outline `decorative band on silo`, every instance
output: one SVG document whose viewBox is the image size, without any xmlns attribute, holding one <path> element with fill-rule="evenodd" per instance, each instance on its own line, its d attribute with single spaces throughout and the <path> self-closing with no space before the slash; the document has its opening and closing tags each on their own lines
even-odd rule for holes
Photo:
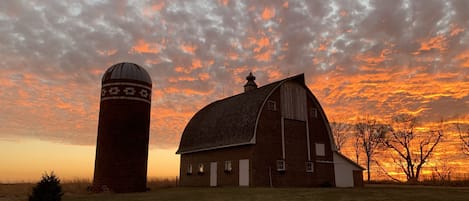
<svg viewBox="0 0 469 201">
<path fill-rule="evenodd" d="M 151 104 L 151 88 L 145 85 L 128 82 L 116 82 L 112 83 L 107 83 L 102 85 L 101 96 L 101 101 L 120 99 L 130 100 L 141 101 Z"/>
</svg>

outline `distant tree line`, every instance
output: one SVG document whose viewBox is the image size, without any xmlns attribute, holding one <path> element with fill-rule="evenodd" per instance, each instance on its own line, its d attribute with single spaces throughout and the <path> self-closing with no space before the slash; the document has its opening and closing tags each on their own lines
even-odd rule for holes
<svg viewBox="0 0 469 201">
<path fill-rule="evenodd" d="M 460 139 L 462 142 L 462 152 L 467 155 L 469 155 L 469 127 L 463 128 L 464 127 L 460 124 L 462 123 L 457 123 L 456 125 Z"/>
<path fill-rule="evenodd" d="M 382 159 L 375 157 L 378 153 L 387 153 L 387 161 L 391 160 L 394 169 L 406 176 L 405 182 L 413 183 L 418 182 L 421 177 L 423 169 L 432 158 L 437 147 L 442 142 L 446 129 L 443 121 L 433 128 L 421 128 L 417 117 L 409 114 L 401 114 L 393 117 L 386 122 L 381 122 L 374 118 L 369 117 L 358 118 L 355 123 L 351 123 L 332 121 L 331 126 L 337 148 L 340 152 L 348 141 L 352 143 L 355 154 L 355 160 L 358 164 L 362 164 L 366 165 L 367 181 L 371 181 L 372 163 L 390 178 L 397 181 L 403 181 L 389 174 L 389 167 L 382 166 Z M 469 155 L 469 128 L 465 127 L 461 124 L 456 124 L 456 128 L 459 133 L 459 137 L 461 141 L 462 152 Z M 433 171 L 441 178 L 449 178 L 450 168 L 444 163 L 440 167 L 434 166 Z M 364 158 L 364 162 L 359 160 Z M 439 163 L 434 160 L 434 164 Z"/>
</svg>

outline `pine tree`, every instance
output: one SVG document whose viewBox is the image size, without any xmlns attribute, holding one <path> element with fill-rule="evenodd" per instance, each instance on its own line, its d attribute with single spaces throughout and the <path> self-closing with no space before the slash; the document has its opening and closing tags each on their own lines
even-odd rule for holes
<svg viewBox="0 0 469 201">
<path fill-rule="evenodd" d="M 52 171 L 49 176 L 46 172 L 42 177 L 41 181 L 37 183 L 37 184 L 33 189 L 32 195 L 29 196 L 29 201 L 60 201 L 63 194 L 62 189 L 60 183 L 60 181 Z"/>
</svg>

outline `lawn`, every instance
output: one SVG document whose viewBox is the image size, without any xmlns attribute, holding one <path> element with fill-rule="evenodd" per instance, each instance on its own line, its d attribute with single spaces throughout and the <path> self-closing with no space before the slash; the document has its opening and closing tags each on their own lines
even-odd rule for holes
<svg viewBox="0 0 469 201">
<path fill-rule="evenodd" d="M 65 184 L 64 189 L 66 193 L 63 198 L 64 201 L 150 201 L 191 200 L 195 201 L 210 200 L 224 201 L 239 200 L 278 200 L 289 201 L 322 200 L 326 201 L 379 200 L 385 200 L 414 201 L 418 200 L 435 201 L 440 200 L 465 201 L 469 200 L 469 187 L 436 187 L 414 186 L 382 185 L 370 185 L 364 188 L 347 189 L 335 188 L 160 188 L 144 193 L 116 194 L 109 193 L 91 194 L 84 191 L 80 192 L 69 190 L 75 192 L 68 192 Z M 27 200 L 27 193 L 25 187 L 0 185 L 0 201 Z M 14 188 L 18 193 L 13 193 Z M 10 188 L 9 192 L 6 188 Z"/>
</svg>

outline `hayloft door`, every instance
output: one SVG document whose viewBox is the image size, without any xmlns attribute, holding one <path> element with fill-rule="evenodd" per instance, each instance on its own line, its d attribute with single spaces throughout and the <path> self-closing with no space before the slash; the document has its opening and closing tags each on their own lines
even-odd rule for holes
<svg viewBox="0 0 469 201">
<path fill-rule="evenodd" d="M 249 186 L 249 159 L 241 159 L 243 160 L 239 160 L 239 186 Z"/>
<path fill-rule="evenodd" d="M 217 162 L 211 162 L 210 165 L 210 186 L 212 187 L 217 186 Z"/>
</svg>

